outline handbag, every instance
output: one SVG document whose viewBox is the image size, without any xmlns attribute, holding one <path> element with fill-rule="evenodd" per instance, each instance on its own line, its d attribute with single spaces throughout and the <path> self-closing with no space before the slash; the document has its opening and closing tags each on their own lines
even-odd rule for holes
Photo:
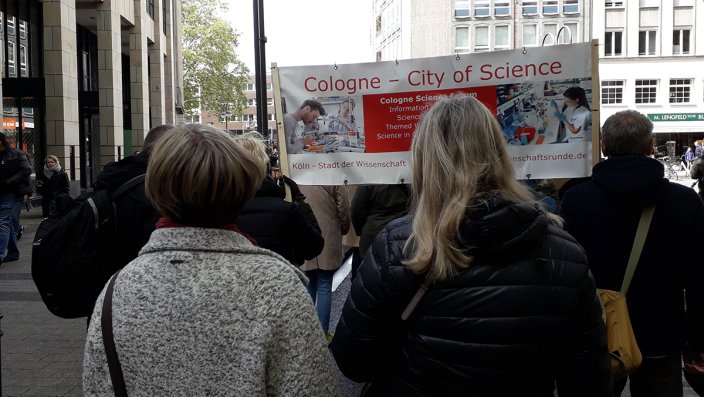
<svg viewBox="0 0 705 397">
<path fill-rule="evenodd" d="M 114 391 L 115 397 L 127 397 L 126 386 L 117 353 L 114 341 L 112 321 L 112 301 L 114 284 L 120 271 L 118 271 L 112 278 L 109 283 L 103 301 L 101 317 L 101 322 L 102 334 L 110 376 Z"/>
<path fill-rule="evenodd" d="M 626 296 L 643 248 L 654 211 L 654 205 L 645 207 L 642 212 L 620 292 L 602 289 L 597 290 L 604 309 L 604 316 L 607 334 L 607 341 L 609 353 L 611 357 L 611 371 L 614 380 L 624 378 L 638 369 L 642 361 L 642 355 L 637 344 L 630 321 L 626 300 Z"/>
</svg>

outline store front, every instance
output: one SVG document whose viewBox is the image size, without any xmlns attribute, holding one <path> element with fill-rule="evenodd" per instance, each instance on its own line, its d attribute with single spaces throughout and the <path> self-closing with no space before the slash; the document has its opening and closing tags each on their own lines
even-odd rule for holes
<svg viewBox="0 0 705 397">
<path fill-rule="evenodd" d="M 655 148 L 658 155 L 666 155 L 680 157 L 685 153 L 688 147 L 695 149 L 695 141 L 703 140 L 703 129 L 705 121 L 704 113 L 694 112 L 691 113 L 685 112 L 679 113 L 647 113 L 647 117 L 651 120 L 654 125 Z M 672 147 L 675 153 L 670 153 L 667 147 Z M 670 144 L 667 142 L 673 142 L 676 144 Z"/>
</svg>

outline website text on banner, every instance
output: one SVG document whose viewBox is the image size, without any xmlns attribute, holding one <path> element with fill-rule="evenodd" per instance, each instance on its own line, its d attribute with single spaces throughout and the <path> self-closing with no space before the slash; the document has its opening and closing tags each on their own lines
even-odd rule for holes
<svg viewBox="0 0 705 397">
<path fill-rule="evenodd" d="M 397 183 L 409 179 L 409 149 L 415 128 L 422 114 L 442 95 L 474 95 L 497 115 L 518 179 L 583 177 L 589 175 L 592 165 L 592 64 L 590 43 L 576 44 L 518 50 L 385 62 L 328 66 L 284 67 L 273 69 L 278 74 L 279 88 L 275 87 L 275 99 L 282 104 L 283 119 L 277 121 L 285 127 L 279 133 L 280 150 L 286 150 L 290 176 L 301 184 L 339 185 L 346 182 L 352 184 Z"/>
</svg>

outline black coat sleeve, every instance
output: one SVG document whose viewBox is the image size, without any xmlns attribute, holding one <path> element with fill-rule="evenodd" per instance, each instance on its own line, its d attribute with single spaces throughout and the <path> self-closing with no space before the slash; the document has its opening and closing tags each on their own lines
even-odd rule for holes
<svg viewBox="0 0 705 397">
<path fill-rule="evenodd" d="M 373 381 L 377 377 L 385 375 L 392 361 L 398 358 L 400 314 L 399 301 L 396 294 L 389 288 L 391 281 L 388 276 L 389 268 L 385 265 L 389 259 L 387 254 L 388 232 L 385 228 L 378 236 L 365 258 L 345 304 L 331 346 L 332 353 L 342 373 L 349 378 L 357 382 Z"/>
<path fill-rule="evenodd" d="M 557 389 L 560 396 L 608 397 L 612 395 L 611 376 L 611 364 L 608 352 L 606 331 L 602 316 L 602 307 L 596 292 L 595 282 L 590 272 L 586 269 L 587 275 L 580 284 L 578 293 L 577 310 L 575 321 L 568 339 L 565 354 L 558 366 Z"/>
<path fill-rule="evenodd" d="M 324 239 L 321 234 L 321 230 L 316 218 L 309 204 L 304 202 L 300 203 L 292 204 L 289 214 L 289 224 L 287 229 L 291 238 L 292 250 L 292 260 L 298 264 L 302 264 L 305 260 L 309 260 L 314 258 L 322 252 L 324 245 Z"/>
<path fill-rule="evenodd" d="M 351 220 L 356 233 L 359 237 L 362 233 L 362 230 L 369 214 L 371 206 L 371 197 L 372 188 L 369 186 L 360 186 L 356 191 L 351 204 Z"/>
<path fill-rule="evenodd" d="M 66 172 L 61 172 L 60 181 L 59 185 L 58 194 L 64 193 L 65 194 L 69 194 L 70 192 L 70 185 L 68 176 Z"/>
<path fill-rule="evenodd" d="M 11 177 L 7 181 L 7 185 L 21 185 L 25 184 L 28 180 L 31 174 L 31 166 L 25 153 L 21 151 L 18 155 L 17 172 Z"/>
</svg>

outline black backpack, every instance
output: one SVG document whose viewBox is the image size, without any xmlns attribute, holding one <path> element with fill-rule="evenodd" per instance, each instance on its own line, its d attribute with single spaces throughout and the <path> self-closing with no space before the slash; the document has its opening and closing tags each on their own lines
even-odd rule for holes
<svg viewBox="0 0 705 397">
<path fill-rule="evenodd" d="M 41 222 L 35 235 L 32 252 L 32 277 L 46 306 L 54 315 L 65 318 L 85 317 L 91 315 L 95 302 L 106 283 L 114 273 L 123 267 L 128 263 L 120 260 L 117 230 L 117 207 L 115 201 L 131 190 L 144 187 L 144 174 L 131 179 L 119 187 L 112 195 L 106 190 L 101 190 L 76 206 L 63 216 L 47 218 Z"/>
</svg>

